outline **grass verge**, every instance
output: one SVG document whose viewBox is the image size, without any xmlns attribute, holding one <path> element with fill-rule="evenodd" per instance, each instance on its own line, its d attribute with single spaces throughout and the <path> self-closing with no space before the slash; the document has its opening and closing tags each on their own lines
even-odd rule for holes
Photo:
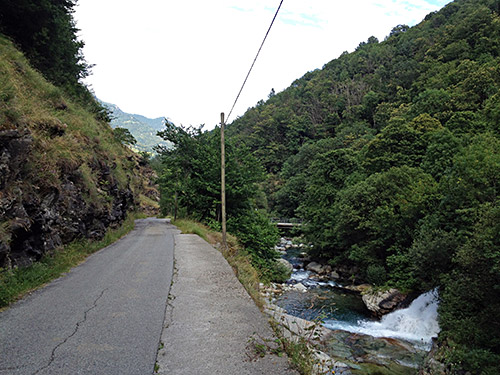
<svg viewBox="0 0 500 375">
<path fill-rule="evenodd" d="M 81 263 L 91 254 L 113 243 L 131 231 L 134 227 L 134 220 L 144 215 L 135 213 L 129 215 L 120 227 L 116 229 L 108 230 L 102 240 L 98 241 L 82 240 L 78 240 L 55 250 L 52 254 L 46 255 L 38 262 L 24 268 L 16 268 L 9 270 L 4 270 L 0 269 L 0 309 L 4 308 L 24 296 L 28 293 L 41 287 L 47 283 L 59 277 L 73 267 Z"/>
</svg>

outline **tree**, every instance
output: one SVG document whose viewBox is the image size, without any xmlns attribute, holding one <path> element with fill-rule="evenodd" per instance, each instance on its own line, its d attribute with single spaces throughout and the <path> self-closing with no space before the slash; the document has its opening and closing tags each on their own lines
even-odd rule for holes
<svg viewBox="0 0 500 375">
<path fill-rule="evenodd" d="M 303 199 L 298 210 L 306 222 L 304 230 L 307 237 L 314 245 L 313 252 L 315 256 L 330 258 L 342 255 L 332 250 L 336 248 L 336 233 L 335 228 L 339 215 L 338 209 L 336 205 L 339 193 L 353 178 L 355 172 L 359 171 L 359 165 L 357 159 L 357 153 L 351 149 L 335 149 L 318 154 L 309 165 L 310 170 Z"/>
<path fill-rule="evenodd" d="M 88 75 L 90 67 L 83 58 L 82 50 L 84 43 L 77 38 L 77 30 L 72 15 L 76 2 L 75 0 L 18 0 L 12 1 L 2 0 L 0 16 L 0 31 L 13 39 L 20 47 L 32 64 L 49 80 L 57 86 L 63 86 L 78 87 L 80 79 Z"/>
<path fill-rule="evenodd" d="M 73 99 L 77 101 L 93 114 L 96 119 L 107 122 L 111 120 L 108 110 L 101 105 L 81 80 L 89 75 L 91 67 L 85 60 L 82 51 L 85 42 L 78 39 L 73 13 L 77 0 L 0 0 L 0 32 L 11 38 L 29 60 L 31 65 L 41 72 L 48 81 L 61 88 Z"/>
<path fill-rule="evenodd" d="M 113 129 L 113 134 L 115 139 L 121 143 L 125 145 L 133 145 L 137 143 L 136 139 L 133 136 L 128 129 L 119 127 Z"/>
<path fill-rule="evenodd" d="M 334 247 L 345 254 L 348 259 L 361 266 L 361 270 L 366 270 L 369 265 L 374 264 L 385 268 L 390 279 L 394 283 L 407 288 L 413 286 L 412 274 L 408 274 L 410 261 L 408 251 L 414 240 L 420 221 L 433 210 L 438 201 L 437 185 L 430 175 L 424 173 L 419 169 L 404 166 L 397 168 L 392 168 L 385 172 L 374 174 L 359 182 L 340 191 L 336 207 L 337 218 L 334 230 L 336 239 L 334 243 Z"/>
<path fill-rule="evenodd" d="M 453 259 L 454 269 L 447 277 L 441 293 L 441 303 L 439 308 L 440 324 L 442 329 L 441 340 L 444 344 L 446 361 L 455 373 L 492 374 L 498 374 L 500 370 L 500 220 L 500 206 L 488 203 L 481 206 L 480 213 L 480 219 L 474 227 L 471 237 L 464 243 L 460 247 Z"/>
</svg>

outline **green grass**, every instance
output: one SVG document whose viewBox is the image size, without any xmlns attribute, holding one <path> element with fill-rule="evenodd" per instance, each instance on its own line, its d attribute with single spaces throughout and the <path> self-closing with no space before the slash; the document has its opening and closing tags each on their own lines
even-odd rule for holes
<svg viewBox="0 0 500 375">
<path fill-rule="evenodd" d="M 134 220 L 140 216 L 140 214 L 130 214 L 119 228 L 112 230 L 108 230 L 103 239 L 99 241 L 94 242 L 87 240 L 82 240 L 76 241 L 62 248 L 57 249 L 50 255 L 46 255 L 39 261 L 25 268 L 16 268 L 9 270 L 0 270 L 0 308 L 4 308 L 24 296 L 28 293 L 41 287 L 47 283 L 57 278 L 85 260 L 91 254 L 109 245 L 122 237 L 134 228 Z"/>
</svg>

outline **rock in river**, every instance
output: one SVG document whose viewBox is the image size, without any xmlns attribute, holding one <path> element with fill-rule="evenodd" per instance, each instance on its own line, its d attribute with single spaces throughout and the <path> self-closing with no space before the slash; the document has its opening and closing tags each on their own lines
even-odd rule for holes
<svg viewBox="0 0 500 375">
<path fill-rule="evenodd" d="M 311 262 L 306 266 L 306 270 L 319 274 L 326 274 L 330 272 L 331 272 L 331 266 L 328 265 L 324 266 L 316 262 Z"/>
<path fill-rule="evenodd" d="M 378 291 L 376 292 L 372 290 L 363 295 L 362 299 L 368 309 L 374 313 L 375 315 L 379 317 L 390 312 L 394 310 L 400 306 L 402 302 L 406 301 L 407 296 L 396 289 L 393 288 L 386 291 Z"/>
</svg>

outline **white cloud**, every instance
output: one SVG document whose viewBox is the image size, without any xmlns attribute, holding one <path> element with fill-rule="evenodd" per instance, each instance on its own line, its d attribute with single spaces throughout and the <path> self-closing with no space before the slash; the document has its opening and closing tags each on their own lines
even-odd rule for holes
<svg viewBox="0 0 500 375">
<path fill-rule="evenodd" d="M 184 1 L 144 0 L 140 2 L 129 0 L 79 0 L 75 16 L 85 45 L 84 53 L 88 62 L 96 65 L 88 80 L 99 98 L 116 104 L 126 111 L 153 117 L 167 116 L 176 124 L 193 125 L 204 123 L 210 128 L 219 121 L 220 111 L 228 112 L 234 100 L 278 5 L 280 0 L 242 0 Z M 352 51 L 358 44 L 373 35 L 382 40 L 396 24 L 415 24 L 431 11 L 438 9 L 449 1 L 445 0 L 428 0 L 357 0 L 345 2 L 321 0 L 285 0 L 279 15 L 232 116 L 233 119 L 261 99 L 265 99 L 272 88 L 281 91 L 308 71 L 319 68 L 346 50 Z"/>
</svg>

